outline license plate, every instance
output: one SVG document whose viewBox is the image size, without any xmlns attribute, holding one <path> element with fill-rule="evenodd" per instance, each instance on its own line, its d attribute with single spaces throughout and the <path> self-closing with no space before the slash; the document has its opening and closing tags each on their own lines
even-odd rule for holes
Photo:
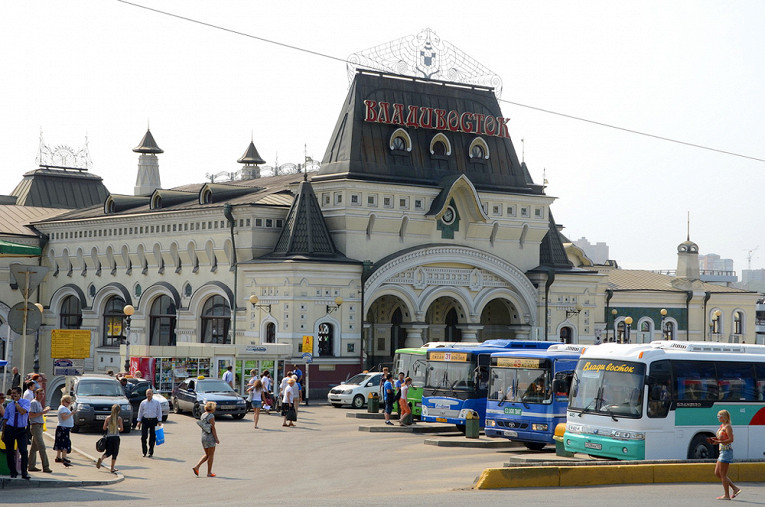
<svg viewBox="0 0 765 507">
<path fill-rule="evenodd" d="M 236 408 L 236 406 L 234 405 L 222 405 L 220 408 L 223 410 L 232 410 Z"/>
<path fill-rule="evenodd" d="M 589 449 L 602 450 L 602 444 L 598 443 L 585 442 L 584 447 Z"/>
<path fill-rule="evenodd" d="M 504 436 L 509 437 L 517 437 L 518 435 L 519 434 L 515 431 L 509 430 L 504 430 Z"/>
<path fill-rule="evenodd" d="M 95 418 L 97 420 L 106 420 L 108 416 L 109 415 L 96 415 Z"/>
<path fill-rule="evenodd" d="M 444 422 L 444 423 L 448 422 L 446 418 L 441 418 L 437 417 L 436 420 L 438 422 Z"/>
</svg>

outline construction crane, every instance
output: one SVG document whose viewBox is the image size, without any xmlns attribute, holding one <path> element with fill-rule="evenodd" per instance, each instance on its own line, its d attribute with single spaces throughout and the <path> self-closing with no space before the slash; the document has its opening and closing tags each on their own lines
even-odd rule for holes
<svg viewBox="0 0 765 507">
<path fill-rule="evenodd" d="M 748 250 L 747 260 L 748 264 L 748 270 L 752 271 L 751 270 L 751 263 L 753 255 L 753 254 L 758 248 L 758 246 L 756 246 L 752 249 Z"/>
</svg>

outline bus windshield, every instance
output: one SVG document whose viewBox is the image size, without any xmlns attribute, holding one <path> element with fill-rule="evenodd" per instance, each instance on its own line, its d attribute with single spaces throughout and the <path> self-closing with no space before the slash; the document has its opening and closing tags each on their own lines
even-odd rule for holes
<svg viewBox="0 0 765 507">
<path fill-rule="evenodd" d="M 493 368 L 490 383 L 488 399 L 501 402 L 551 403 L 551 386 L 549 370 L 536 368 Z"/>
<path fill-rule="evenodd" d="M 574 378 L 569 405 L 569 409 L 585 412 L 601 413 L 610 416 L 641 417 L 642 410 L 645 365 L 640 363 L 592 359 L 581 359 L 577 365 Z"/>
<path fill-rule="evenodd" d="M 429 361 L 426 379 L 426 387 L 438 389 L 457 390 L 472 390 L 474 387 L 474 373 L 475 365 L 470 362 Z"/>
<path fill-rule="evenodd" d="M 394 363 L 394 375 L 402 372 L 407 376 L 411 377 L 413 386 L 421 387 L 424 385 L 426 374 L 426 367 L 427 363 L 424 354 L 416 354 L 401 352 L 403 353 L 397 353 L 397 357 Z"/>
</svg>

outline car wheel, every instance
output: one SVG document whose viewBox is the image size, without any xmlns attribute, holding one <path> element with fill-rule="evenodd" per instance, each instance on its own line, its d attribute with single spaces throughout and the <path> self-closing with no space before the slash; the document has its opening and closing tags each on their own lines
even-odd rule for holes
<svg viewBox="0 0 765 507">
<path fill-rule="evenodd" d="M 76 425 L 75 425 L 71 428 L 71 432 L 74 433 L 79 433 L 80 431 L 80 426 Z"/>
<path fill-rule="evenodd" d="M 342 404 L 336 403 L 332 403 L 332 406 L 336 408 L 341 408 L 342 406 Z"/>
<path fill-rule="evenodd" d="M 192 410 L 192 414 L 195 418 L 200 419 L 203 411 L 202 407 L 198 404 L 198 403 L 194 405 Z"/>
<path fill-rule="evenodd" d="M 707 442 L 706 438 L 713 435 L 701 434 L 697 434 L 691 442 L 688 453 L 688 459 L 715 459 L 718 453 L 713 445 Z"/>
<path fill-rule="evenodd" d="M 364 407 L 365 401 L 363 395 L 359 394 L 358 394 L 353 398 L 352 405 L 353 407 L 359 409 Z"/>
<path fill-rule="evenodd" d="M 240 414 L 232 414 L 233 419 L 238 420 L 240 420 L 244 418 L 246 414 L 244 413 Z"/>
<path fill-rule="evenodd" d="M 546 445 L 545 443 L 541 442 L 524 442 L 524 444 L 528 449 L 538 451 L 543 449 Z"/>
<path fill-rule="evenodd" d="M 162 417 L 162 421 L 165 422 L 166 422 L 169 416 L 170 415 L 165 415 Z"/>
<path fill-rule="evenodd" d="M 173 401 L 173 412 L 176 414 L 181 414 L 182 412 L 178 401 L 177 398 L 174 398 Z"/>
</svg>

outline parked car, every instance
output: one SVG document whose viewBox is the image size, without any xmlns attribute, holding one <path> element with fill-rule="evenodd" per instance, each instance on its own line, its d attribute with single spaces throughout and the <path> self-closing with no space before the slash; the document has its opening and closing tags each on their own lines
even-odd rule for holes
<svg viewBox="0 0 765 507">
<path fill-rule="evenodd" d="M 96 428 L 101 431 L 104 421 L 109 415 L 114 404 L 120 404 L 120 415 L 124 421 L 132 421 L 132 406 L 125 395 L 120 382 L 113 377 L 105 375 L 82 375 L 74 378 L 71 394 L 74 400 L 72 407 L 74 421 L 73 432 L 79 432 L 81 428 L 89 427 Z M 131 429 L 131 424 L 123 424 L 123 433 L 129 433 Z"/>
<path fill-rule="evenodd" d="M 178 385 L 174 390 L 172 396 L 173 411 L 177 414 L 189 410 L 195 418 L 200 418 L 204 410 L 204 405 L 210 401 L 216 402 L 216 416 L 223 414 L 229 414 L 235 419 L 241 419 L 246 415 L 248 407 L 245 399 L 233 390 L 229 384 L 220 379 L 187 379 Z"/>
<path fill-rule="evenodd" d="M 358 374 L 352 377 L 338 386 L 333 387 L 329 392 L 327 397 L 329 402 L 335 407 L 349 404 L 356 408 L 364 408 L 370 393 L 379 393 L 379 387 L 382 373 L 376 372 Z"/>
<path fill-rule="evenodd" d="M 132 420 L 132 426 L 135 427 L 137 420 L 140 403 L 146 398 L 146 391 L 151 388 L 154 393 L 154 399 L 159 400 L 162 410 L 162 422 L 167 421 L 170 410 L 170 406 L 169 402 L 163 395 L 159 394 L 149 380 L 137 378 L 127 378 L 127 397 L 130 402 L 133 411 Z"/>
</svg>

